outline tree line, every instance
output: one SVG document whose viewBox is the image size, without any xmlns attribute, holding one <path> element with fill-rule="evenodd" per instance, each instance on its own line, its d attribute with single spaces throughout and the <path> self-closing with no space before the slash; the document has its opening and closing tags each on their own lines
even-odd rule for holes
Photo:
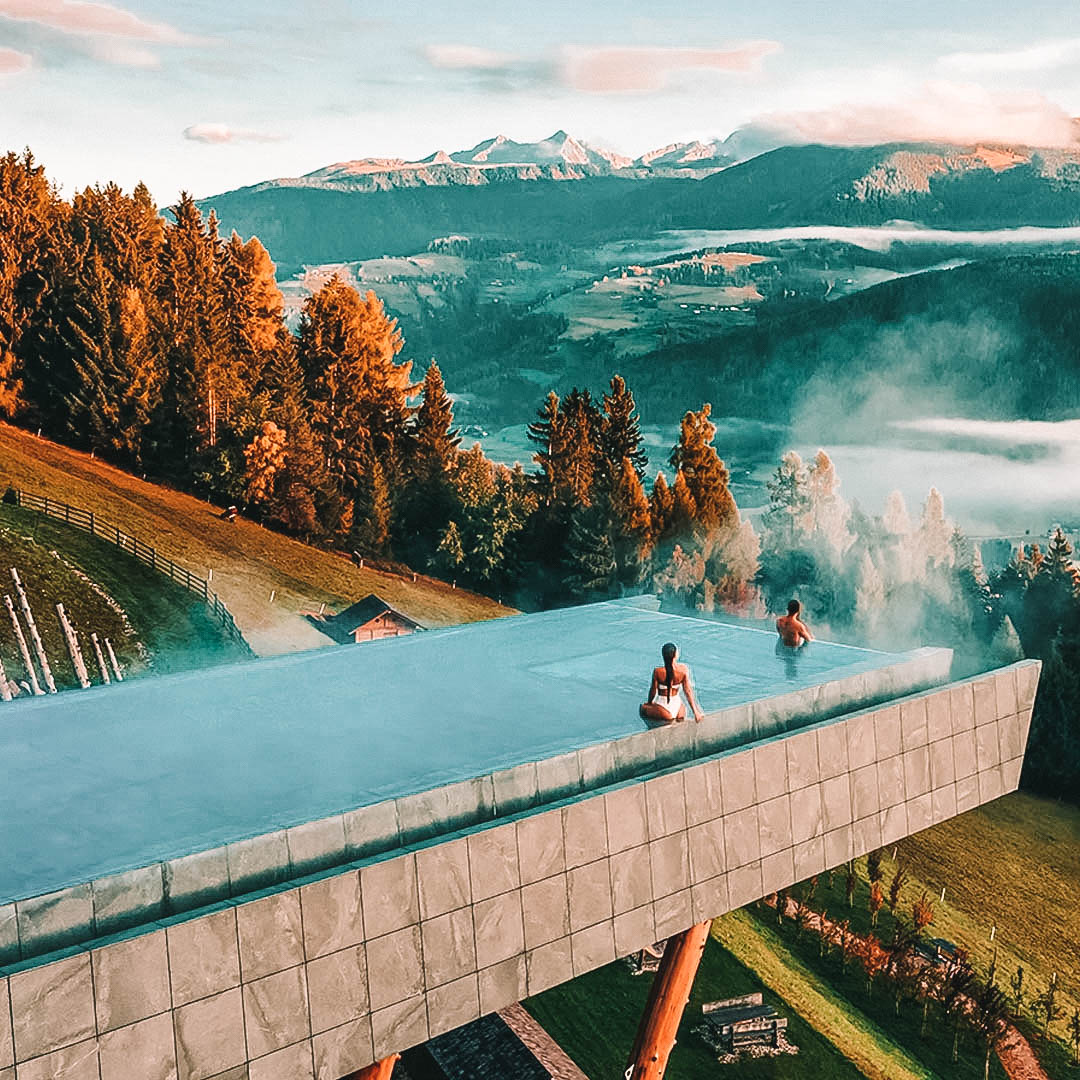
<svg viewBox="0 0 1080 1080">
<path fill-rule="evenodd" d="M 65 202 L 29 152 L 0 157 L 0 414 L 117 463 L 227 503 L 241 503 L 262 520 L 313 541 L 437 573 L 529 609 L 654 590 L 674 605 L 760 617 L 799 596 L 811 620 L 842 637 L 896 650 L 936 641 L 955 647 L 961 674 L 1030 655 L 1046 661 L 1024 776 L 1040 790 L 1075 796 L 1080 757 L 1076 704 L 1080 697 L 1080 580 L 1065 535 L 1057 533 L 1046 548 L 1019 549 L 1008 564 L 987 574 L 977 550 L 948 519 L 941 495 L 932 489 L 916 522 L 895 492 L 877 516 L 844 501 L 834 466 L 823 451 L 810 462 L 785 454 L 769 486 L 769 504 L 754 528 L 735 503 L 707 404 L 686 413 L 664 469 L 649 477 L 635 396 L 618 374 L 597 398 L 586 388 L 546 396 L 529 428 L 536 469 L 495 465 L 476 446 L 462 450 L 450 398 L 436 362 L 415 380 L 399 329 L 374 292 L 362 295 L 335 276 L 305 301 L 295 332 L 288 327 L 270 256 L 257 239 L 224 238 L 187 195 L 164 217 L 143 186 L 128 195 L 114 185 L 86 189 Z"/>
</svg>

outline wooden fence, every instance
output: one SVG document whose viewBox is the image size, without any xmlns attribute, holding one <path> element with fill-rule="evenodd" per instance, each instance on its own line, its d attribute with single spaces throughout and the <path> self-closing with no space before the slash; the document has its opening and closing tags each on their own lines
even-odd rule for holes
<svg viewBox="0 0 1080 1080">
<path fill-rule="evenodd" d="M 210 586 L 209 580 L 196 575 L 160 553 L 137 537 L 126 533 L 117 526 L 103 521 L 94 513 L 53 499 L 10 487 L 4 498 L 10 499 L 10 492 L 14 492 L 16 506 L 36 511 L 87 532 L 91 535 L 114 544 L 146 565 L 197 595 L 204 601 L 229 638 L 251 656 L 255 655 L 239 629 L 232 614 Z"/>
</svg>

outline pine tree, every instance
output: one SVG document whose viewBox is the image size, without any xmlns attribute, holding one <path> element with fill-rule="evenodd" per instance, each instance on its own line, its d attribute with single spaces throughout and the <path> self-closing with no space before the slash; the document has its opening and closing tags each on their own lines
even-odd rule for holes
<svg viewBox="0 0 1080 1080">
<path fill-rule="evenodd" d="M 849 528 L 851 509 L 839 494 L 839 482 L 834 465 L 825 451 L 820 448 L 806 472 L 811 527 L 815 539 L 837 565 L 855 542 L 855 537 Z"/>
<path fill-rule="evenodd" d="M 12 418 L 26 405 L 23 390 L 23 381 L 28 358 L 27 343 L 31 326 L 44 315 L 48 291 L 56 273 L 55 239 L 62 223 L 63 207 L 28 149 L 22 156 L 9 152 L 0 159 L 0 416 Z"/>
<path fill-rule="evenodd" d="M 930 566 L 936 569 L 951 567 L 954 563 L 954 550 L 952 542 L 954 527 L 945 517 L 943 498 L 938 490 L 932 486 L 924 504 L 918 534 L 918 544 L 922 556 Z"/>
<path fill-rule="evenodd" d="M 429 562 L 436 572 L 453 578 L 466 558 L 459 530 L 457 525 L 452 519 L 447 525 L 436 549 Z"/>
<path fill-rule="evenodd" d="M 398 499 L 398 519 L 395 526 L 395 547 L 407 561 L 422 564 L 428 560 L 453 517 L 458 514 L 460 506 L 450 476 L 458 451 L 460 439 L 453 427 L 452 402 L 447 394 L 438 365 L 432 362 L 422 382 L 422 400 L 414 415 L 408 434 L 405 481 Z"/>
<path fill-rule="evenodd" d="M 354 502 L 351 538 L 359 552 L 374 555 L 385 555 L 388 551 L 391 537 L 392 503 L 389 487 L 381 462 L 373 455 L 361 470 L 362 487 Z"/>
<path fill-rule="evenodd" d="M 394 359 L 404 344 L 396 323 L 387 317 L 382 304 L 372 291 L 362 297 L 336 275 L 304 303 L 298 340 L 298 356 L 305 375 L 313 429 L 321 443 L 325 463 L 338 491 L 347 497 L 358 497 L 375 483 L 371 471 L 373 461 L 379 462 L 383 485 L 396 467 L 410 412 L 409 404 L 411 362 L 396 364 Z"/>
<path fill-rule="evenodd" d="M 273 498 L 277 474 L 282 470 L 287 456 L 286 445 L 286 432 L 272 421 L 264 421 L 259 432 L 244 449 L 246 494 L 249 501 L 256 504 L 266 504 Z"/>
<path fill-rule="evenodd" d="M 654 544 L 668 535 L 673 509 L 673 497 L 663 472 L 659 471 L 655 479 L 649 501 L 650 523 L 650 531 Z"/>
<path fill-rule="evenodd" d="M 457 431 L 453 429 L 453 407 L 437 363 L 432 361 L 422 383 L 422 400 L 415 414 L 411 433 L 415 475 L 425 480 L 446 475 L 452 464 L 461 440 Z"/>
<path fill-rule="evenodd" d="M 220 246 L 214 214 L 205 221 L 192 197 L 184 192 L 174 210 L 175 223 L 166 229 L 162 251 L 159 299 L 166 375 L 161 423 L 165 450 L 160 467 L 174 475 L 190 476 L 197 454 L 210 450 L 217 444 L 223 392 L 229 393 L 229 380 L 222 375 L 231 369 L 231 353 L 226 339 L 222 308 Z"/>
<path fill-rule="evenodd" d="M 282 524 L 288 531 L 308 536 L 340 531 L 341 502 L 333 493 L 321 454 L 311 427 L 305 394 L 304 379 L 293 342 L 290 338 L 281 342 L 266 364 L 259 393 L 266 402 L 266 416 L 285 432 L 287 450 L 283 465 L 276 474 L 273 492 L 267 501 L 265 511 L 268 517 Z"/>
<path fill-rule="evenodd" d="M 788 552 L 805 543 L 812 503 L 808 471 L 801 457 L 793 450 L 784 454 L 774 476 L 767 484 L 770 499 L 769 506 L 763 515 L 764 545 L 767 551 Z"/>
<path fill-rule="evenodd" d="M 607 598 L 613 594 L 616 584 L 617 566 L 611 538 L 608 532 L 602 511 L 597 507 L 579 507 L 572 514 L 565 554 L 565 583 L 572 596 L 580 601 Z"/>
<path fill-rule="evenodd" d="M 631 459 L 625 456 L 611 493 L 609 534 L 616 567 L 615 574 L 618 584 L 624 588 L 632 587 L 640 583 L 652 546 L 652 530 L 649 501 L 646 497 L 638 474 Z"/>
<path fill-rule="evenodd" d="M 1077 570 L 1072 560 L 1072 548 L 1062 530 L 1058 527 L 1052 537 L 1044 557 L 1033 544 L 1031 567 L 1037 567 L 1023 598 L 1021 637 L 1027 656 L 1045 657 L 1056 634 L 1064 627 L 1075 627 L 1080 608 L 1080 582 Z"/>
<path fill-rule="evenodd" d="M 712 444 L 716 429 L 709 419 L 712 406 L 705 404 L 699 412 L 688 411 L 683 417 L 679 440 L 672 452 L 669 463 L 683 475 L 695 508 L 695 525 L 705 535 L 738 525 L 738 512 L 728 487 L 729 473 Z"/>
<path fill-rule="evenodd" d="M 608 392 L 603 395 L 603 406 L 604 418 L 601 426 L 600 441 L 605 473 L 613 482 L 620 476 L 624 460 L 629 459 L 639 481 L 643 480 L 648 459 L 642 447 L 640 424 L 633 395 L 620 375 L 613 375 Z"/>
<path fill-rule="evenodd" d="M 580 391 L 575 387 L 561 404 L 564 430 L 562 474 L 564 478 L 566 500 L 571 507 L 587 507 L 592 505 L 595 494 L 594 490 L 600 463 L 601 416 L 588 391 Z"/>
<path fill-rule="evenodd" d="M 534 475 L 534 482 L 543 506 L 550 507 L 556 502 L 561 484 L 563 449 L 563 419 L 560 408 L 560 399 L 554 391 L 550 391 L 533 422 L 528 425 L 527 436 L 536 446 L 532 459 L 539 467 L 539 472 Z"/>
</svg>

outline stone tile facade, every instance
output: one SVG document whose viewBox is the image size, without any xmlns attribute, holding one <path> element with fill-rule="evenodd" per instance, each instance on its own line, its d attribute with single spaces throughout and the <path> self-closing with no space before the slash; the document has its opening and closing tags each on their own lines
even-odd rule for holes
<svg viewBox="0 0 1080 1080">
<path fill-rule="evenodd" d="M 121 932 L 0 969 L 0 1076 L 7 1080 L 216 1080 L 337 1079 L 375 1060 L 558 984 L 678 931 L 1017 788 L 1039 671 L 1036 661 L 1009 668 L 711 755 L 709 723 L 672 730 L 706 752 L 639 776 L 523 811 L 520 777 L 503 777 L 499 797 L 517 812 L 457 832 L 402 844 L 400 815 L 395 849 Z M 290 850 L 289 829 L 280 838 L 226 850 L 224 866 L 249 882 L 281 843 Z M 178 860 L 166 881 L 187 896 L 206 895 L 206 874 L 220 872 L 220 859 Z M 321 828 L 302 831 L 305 865 L 319 865 L 338 832 Z M 32 936 L 48 917 L 47 902 L 15 915 Z M 340 829 L 349 844 L 364 846 L 364 825 L 347 815 Z M 382 843 L 395 833 L 382 809 L 369 820 Z M 427 798 L 450 813 L 449 796 Z M 596 776 L 609 773 L 602 761 L 592 760 Z M 153 890 L 139 880 L 140 895 L 153 898 Z"/>
</svg>

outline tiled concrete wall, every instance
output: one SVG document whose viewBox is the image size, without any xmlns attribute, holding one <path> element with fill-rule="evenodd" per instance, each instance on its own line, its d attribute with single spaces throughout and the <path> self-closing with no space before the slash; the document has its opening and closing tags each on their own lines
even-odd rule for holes
<svg viewBox="0 0 1080 1080">
<path fill-rule="evenodd" d="M 0 965 L 23 960 L 192 910 L 453 831 L 486 822 L 746 743 L 818 719 L 946 681 L 951 660 L 949 649 L 919 649 L 893 665 L 711 714 L 703 723 L 660 727 L 542 760 L 310 822 L 80 884 L 50 894 L 0 903 Z"/>
<path fill-rule="evenodd" d="M 110 940 L 5 969 L 0 982 L 0 1080 L 287 1080 L 335 1080 L 380 1058 L 588 971 L 661 938 L 1014 789 L 1018 781 L 1040 666 L 1026 663 L 597 791 L 532 813 L 523 813 L 210 908 L 155 922 Z"/>
</svg>

